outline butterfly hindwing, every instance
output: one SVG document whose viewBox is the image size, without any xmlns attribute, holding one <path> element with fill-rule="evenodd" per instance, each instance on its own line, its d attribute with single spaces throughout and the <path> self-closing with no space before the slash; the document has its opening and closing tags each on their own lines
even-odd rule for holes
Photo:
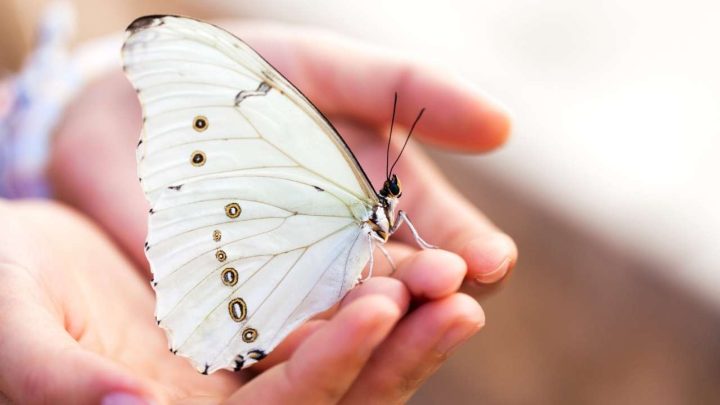
<svg viewBox="0 0 720 405">
<path fill-rule="evenodd" d="M 291 330 L 311 316 L 331 306 L 353 286 L 369 258 L 371 246 L 366 222 L 377 199 L 368 180 L 338 134 L 310 102 L 255 52 L 231 34 L 212 25 L 180 17 L 162 16 L 140 18 L 128 28 L 129 35 L 123 48 L 124 69 L 137 91 L 143 107 L 143 132 L 137 151 L 138 173 L 151 208 L 146 248 L 157 295 L 156 315 L 161 326 L 166 329 L 173 352 L 190 358 L 198 370 L 205 372 L 246 367 L 270 352 Z"/>
</svg>

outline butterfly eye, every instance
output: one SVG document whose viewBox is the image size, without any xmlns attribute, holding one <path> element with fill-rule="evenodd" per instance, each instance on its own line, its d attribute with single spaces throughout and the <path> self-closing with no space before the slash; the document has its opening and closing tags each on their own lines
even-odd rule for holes
<svg viewBox="0 0 720 405">
<path fill-rule="evenodd" d="M 400 186 L 398 182 L 396 181 L 391 181 L 389 185 L 389 190 L 392 195 L 396 197 L 400 195 L 401 193 Z M 392 179 L 395 180 L 397 179 Z"/>
<path fill-rule="evenodd" d="M 252 343 L 253 342 L 257 339 L 258 335 L 258 333 L 256 329 L 251 328 L 247 328 L 243 331 L 242 336 L 242 338 L 244 342 L 248 343 Z"/>
<path fill-rule="evenodd" d="M 196 116 L 193 120 L 193 127 L 197 132 L 201 132 L 206 131 L 209 125 L 207 118 L 203 116 Z"/>
<path fill-rule="evenodd" d="M 191 158 L 191 162 L 193 166 L 199 167 L 204 165 L 206 161 L 206 157 L 204 153 L 200 151 L 195 151 L 194 153 L 193 151 Z"/>
</svg>

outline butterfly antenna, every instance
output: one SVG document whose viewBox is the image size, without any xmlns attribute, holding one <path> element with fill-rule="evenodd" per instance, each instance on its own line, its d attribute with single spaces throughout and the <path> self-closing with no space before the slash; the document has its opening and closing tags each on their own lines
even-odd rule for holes
<svg viewBox="0 0 720 405">
<path fill-rule="evenodd" d="M 426 108 L 422 108 L 419 113 L 416 119 L 412 125 L 401 150 L 397 158 L 389 170 L 388 179 L 390 174 L 392 173 L 395 166 L 399 160 L 403 153 L 405 148 L 409 141 L 415 127 L 419 121 L 423 114 Z"/>
<path fill-rule="evenodd" d="M 392 135 L 396 113 L 397 101 L 398 96 L 396 91 L 394 97 L 393 109 L 392 116 L 390 131 L 387 148 L 386 155 L 386 179 L 390 179 L 390 171 L 388 170 L 389 166 L 389 157 Z"/>
</svg>

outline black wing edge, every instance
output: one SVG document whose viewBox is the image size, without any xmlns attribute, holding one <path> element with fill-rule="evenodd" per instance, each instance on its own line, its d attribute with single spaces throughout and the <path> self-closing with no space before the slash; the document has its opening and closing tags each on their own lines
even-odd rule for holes
<svg viewBox="0 0 720 405">
<path fill-rule="evenodd" d="M 142 16 L 137 18 L 128 25 L 126 29 L 127 32 L 133 33 L 150 27 L 162 25 L 163 23 L 162 19 L 166 17 L 177 17 L 184 18 L 181 16 L 168 14 L 168 15 L 157 14 L 155 15 L 148 15 Z"/>
</svg>

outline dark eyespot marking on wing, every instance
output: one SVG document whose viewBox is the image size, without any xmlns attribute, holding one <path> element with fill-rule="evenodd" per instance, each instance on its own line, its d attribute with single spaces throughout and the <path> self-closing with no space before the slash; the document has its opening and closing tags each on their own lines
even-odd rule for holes
<svg viewBox="0 0 720 405">
<path fill-rule="evenodd" d="M 238 93 L 235 98 L 235 106 L 239 106 L 241 102 L 245 99 L 249 97 L 256 96 L 265 96 L 271 90 L 271 86 L 267 82 L 263 81 L 259 85 L 256 90 L 243 90 Z"/>
<path fill-rule="evenodd" d="M 233 219 L 239 217 L 242 211 L 242 210 L 241 206 L 236 202 L 235 202 L 228 204 L 225 206 L 225 210 L 226 216 Z"/>
<path fill-rule="evenodd" d="M 221 249 L 217 250 L 215 255 L 216 259 L 220 262 L 224 262 L 227 258 L 227 255 L 225 251 Z"/>
<path fill-rule="evenodd" d="M 246 319 L 247 311 L 247 306 L 245 302 L 242 298 L 236 298 L 231 300 L 228 306 L 229 313 L 232 320 L 236 322 L 241 322 Z"/>
<path fill-rule="evenodd" d="M 238 280 L 238 273 L 236 269 L 231 267 L 227 267 L 222 271 L 221 275 L 221 279 L 224 285 L 232 287 L 236 285 Z M 238 299 L 243 307 L 246 305 L 242 299 Z M 231 307 L 231 313 L 234 311 Z M 235 300 L 231 301 L 231 305 Z"/>
<path fill-rule="evenodd" d="M 222 232 L 219 230 L 214 230 L 213 233 L 213 237 L 212 235 L 213 240 L 217 242 L 221 241 L 222 237 Z"/>
<path fill-rule="evenodd" d="M 256 329 L 252 328 L 246 328 L 242 333 L 242 340 L 247 343 L 251 343 L 255 341 L 258 337 L 258 333 Z"/>
<path fill-rule="evenodd" d="M 209 123 L 207 117 L 203 116 L 196 116 L 193 120 L 193 129 L 198 132 L 202 132 L 206 130 L 209 126 Z"/>
<path fill-rule="evenodd" d="M 191 164 L 196 167 L 199 167 L 204 165 L 206 161 L 206 154 L 201 151 L 195 151 L 192 153 L 191 160 Z"/>
</svg>

